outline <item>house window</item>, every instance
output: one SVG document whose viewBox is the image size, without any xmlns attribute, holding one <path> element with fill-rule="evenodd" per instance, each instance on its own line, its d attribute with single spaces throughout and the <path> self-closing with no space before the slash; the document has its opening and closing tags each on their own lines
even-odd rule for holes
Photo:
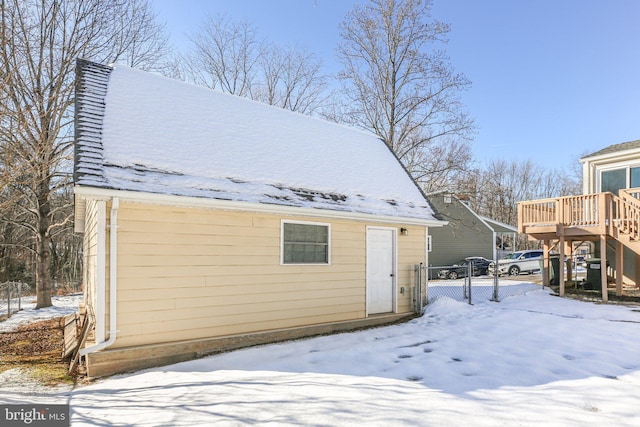
<svg viewBox="0 0 640 427">
<path fill-rule="evenodd" d="M 600 192 L 610 192 L 617 195 L 620 189 L 635 188 L 640 187 L 640 167 L 634 166 L 636 167 L 627 167 L 616 169 L 603 170 L 600 174 Z"/>
<path fill-rule="evenodd" d="M 626 169 L 614 169 L 616 170 L 603 171 L 601 175 L 601 192 L 610 192 L 616 195 L 618 194 L 618 190 L 626 188 Z"/>
<path fill-rule="evenodd" d="M 329 224 L 305 222 L 298 222 L 282 221 L 282 264 L 329 264 L 330 256 L 330 228 Z"/>
<path fill-rule="evenodd" d="M 629 188 L 636 188 L 640 187 L 640 167 L 633 167 L 631 168 L 630 169 L 630 184 Z"/>
</svg>

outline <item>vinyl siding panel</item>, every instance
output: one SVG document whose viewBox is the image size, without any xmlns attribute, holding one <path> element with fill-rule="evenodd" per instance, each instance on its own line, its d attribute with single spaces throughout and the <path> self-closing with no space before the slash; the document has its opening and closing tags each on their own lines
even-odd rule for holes
<svg viewBox="0 0 640 427">
<path fill-rule="evenodd" d="M 84 270 L 83 274 L 84 296 L 85 305 L 94 308 L 96 303 L 97 267 L 98 223 L 97 215 L 98 215 L 97 201 L 88 201 L 86 206 L 85 223 L 83 244 Z"/>
<path fill-rule="evenodd" d="M 398 232 L 398 247 L 397 251 L 398 255 L 397 287 L 396 291 L 397 297 L 397 311 L 400 313 L 413 311 L 413 299 L 412 299 L 414 283 L 414 264 L 426 263 L 426 241 L 425 236 L 426 232 L 424 227 L 408 227 L 404 226 L 408 229 L 408 236 L 403 236 Z M 404 293 L 401 292 L 404 287 Z"/>
<path fill-rule="evenodd" d="M 366 226 L 375 224 L 352 221 L 289 217 L 275 215 L 125 203 L 121 203 L 118 215 L 118 337 L 112 348 L 221 336 L 365 318 L 366 310 Z M 280 265 L 280 259 L 281 220 L 288 220 L 331 223 L 331 265 Z M 425 227 L 409 227 L 409 236 L 398 236 L 397 312 L 410 312 L 412 308 L 413 264 L 425 261 Z"/>
<path fill-rule="evenodd" d="M 429 266 L 445 266 L 450 265 L 470 256 L 481 256 L 489 259 L 493 259 L 493 233 L 488 227 L 458 200 L 454 198 L 450 204 L 444 204 L 443 195 L 439 194 L 429 199 L 444 220 L 449 221 L 449 225 L 442 227 L 433 227 L 429 229 L 429 233 L 432 237 L 432 250 L 429 254 Z"/>
</svg>

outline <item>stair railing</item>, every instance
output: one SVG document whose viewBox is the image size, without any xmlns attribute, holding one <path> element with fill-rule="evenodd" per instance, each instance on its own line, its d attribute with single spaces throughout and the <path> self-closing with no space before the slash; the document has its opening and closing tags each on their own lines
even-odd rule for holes
<svg viewBox="0 0 640 427">
<path fill-rule="evenodd" d="M 640 201 L 622 189 L 620 192 L 620 197 L 614 196 L 612 194 L 612 208 L 615 213 L 615 217 L 612 222 L 612 227 L 618 230 L 612 230 L 610 234 L 615 236 L 616 238 L 618 234 L 625 234 L 632 240 L 640 240 Z"/>
</svg>

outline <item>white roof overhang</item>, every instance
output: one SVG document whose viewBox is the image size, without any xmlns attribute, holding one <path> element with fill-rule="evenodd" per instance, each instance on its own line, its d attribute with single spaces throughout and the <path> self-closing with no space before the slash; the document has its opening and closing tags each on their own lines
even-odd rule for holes
<svg viewBox="0 0 640 427">
<path fill-rule="evenodd" d="M 258 203 L 206 198 L 132 191 L 109 189 L 75 185 L 74 190 L 76 205 L 75 209 L 76 219 L 76 231 L 82 231 L 84 226 L 80 229 L 79 224 L 84 224 L 84 212 L 86 200 L 108 200 L 115 197 L 119 198 L 120 202 L 141 203 L 156 205 L 175 206 L 195 208 L 251 212 L 308 217 L 372 222 L 388 224 L 398 224 L 434 227 L 440 227 L 448 224 L 448 222 L 430 218 L 408 217 L 369 214 L 350 211 L 345 211 L 262 203 Z"/>
</svg>

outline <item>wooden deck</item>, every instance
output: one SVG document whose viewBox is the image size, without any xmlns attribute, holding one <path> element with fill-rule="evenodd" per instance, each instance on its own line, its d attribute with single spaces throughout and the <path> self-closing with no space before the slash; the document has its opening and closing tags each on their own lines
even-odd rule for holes
<svg viewBox="0 0 640 427">
<path fill-rule="evenodd" d="M 621 190 L 618 196 L 609 192 L 520 202 L 518 206 L 518 231 L 528 235 L 531 239 L 543 241 L 545 251 L 543 277 L 545 284 L 549 284 L 549 255 L 552 247 L 557 247 L 561 260 L 568 256 L 572 256 L 573 242 L 595 241 L 600 242 L 601 248 L 606 248 L 610 242 L 615 244 L 615 272 L 624 272 L 623 247 L 628 248 L 636 254 L 636 271 L 640 262 L 640 202 L 638 198 L 640 188 Z M 601 251 L 602 298 L 605 302 L 608 298 L 606 286 L 607 282 L 606 251 Z M 561 267 L 559 274 L 560 294 L 564 295 L 565 278 L 564 269 Z M 616 293 L 622 294 L 623 273 L 616 274 Z M 567 279 L 571 281 L 572 271 L 567 269 Z M 640 271 L 636 275 L 636 286 L 639 282 Z"/>
</svg>

